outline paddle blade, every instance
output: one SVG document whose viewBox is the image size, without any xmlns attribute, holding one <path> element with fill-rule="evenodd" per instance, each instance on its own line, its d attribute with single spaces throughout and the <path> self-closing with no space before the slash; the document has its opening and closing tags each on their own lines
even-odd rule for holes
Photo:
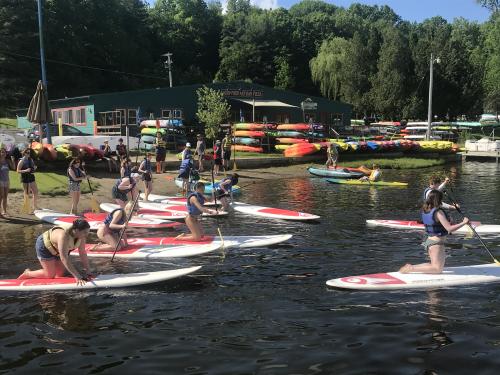
<svg viewBox="0 0 500 375">
<path fill-rule="evenodd" d="M 90 203 L 92 212 L 96 213 L 100 213 L 100 206 L 96 199 L 92 196 L 90 200 Z"/>
<path fill-rule="evenodd" d="M 239 169 L 237 167 L 236 160 L 233 161 L 233 166 L 232 171 L 236 171 Z"/>
<path fill-rule="evenodd" d="M 30 212 L 30 206 L 28 197 L 26 195 L 24 196 L 23 205 L 21 209 L 21 213 L 24 214 L 29 214 Z"/>
</svg>

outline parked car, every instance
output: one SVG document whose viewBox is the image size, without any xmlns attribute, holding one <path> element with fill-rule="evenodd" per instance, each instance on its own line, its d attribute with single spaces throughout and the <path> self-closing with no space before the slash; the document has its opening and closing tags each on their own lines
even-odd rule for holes
<svg viewBox="0 0 500 375">
<path fill-rule="evenodd" d="M 66 124 L 62 124 L 62 130 L 63 136 L 89 136 L 93 134 L 84 133 L 77 128 Z M 27 135 L 28 139 L 33 141 L 40 142 L 39 127 L 35 126 L 29 130 L 28 129 Z M 50 134 L 52 136 L 58 136 L 59 132 L 58 125 L 54 124 L 49 124 Z M 46 133 L 46 124 L 43 127 L 43 134 L 42 138 L 46 138 L 47 134 Z"/>
</svg>

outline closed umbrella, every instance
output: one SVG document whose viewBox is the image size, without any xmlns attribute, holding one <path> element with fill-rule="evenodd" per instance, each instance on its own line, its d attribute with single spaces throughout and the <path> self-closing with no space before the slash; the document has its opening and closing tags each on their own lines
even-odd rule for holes
<svg viewBox="0 0 500 375">
<path fill-rule="evenodd" d="M 28 108 L 27 119 L 32 123 L 39 125 L 40 140 L 43 138 L 43 134 L 42 130 L 41 125 L 51 123 L 52 121 L 52 115 L 48 100 L 47 90 L 42 83 L 42 81 L 38 81 L 37 89 L 32 99 Z M 47 130 L 47 136 L 48 134 L 48 128 Z"/>
</svg>

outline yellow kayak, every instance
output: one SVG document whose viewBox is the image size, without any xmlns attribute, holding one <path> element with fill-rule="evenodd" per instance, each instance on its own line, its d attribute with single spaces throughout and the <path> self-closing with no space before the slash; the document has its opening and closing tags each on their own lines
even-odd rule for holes
<svg viewBox="0 0 500 375">
<path fill-rule="evenodd" d="M 370 181 L 357 180 L 333 179 L 327 179 L 328 182 L 338 184 L 358 185 L 371 186 L 384 186 L 403 187 L 407 187 L 408 183 L 398 182 L 394 182 L 378 181 L 374 182 Z"/>
</svg>

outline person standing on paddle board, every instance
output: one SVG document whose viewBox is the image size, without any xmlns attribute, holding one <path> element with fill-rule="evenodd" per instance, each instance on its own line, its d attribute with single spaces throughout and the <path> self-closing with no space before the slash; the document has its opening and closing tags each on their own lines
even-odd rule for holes
<svg viewBox="0 0 500 375">
<path fill-rule="evenodd" d="M 336 168 L 339 154 L 338 152 L 337 145 L 333 143 L 329 143 L 327 149 L 327 160 L 325 166 L 328 168 L 333 167 L 331 168 Z"/>
<path fill-rule="evenodd" d="M 426 201 L 429 195 L 432 190 L 437 190 L 442 192 L 446 187 L 446 185 L 450 182 L 450 178 L 446 177 L 443 183 L 441 179 L 439 176 L 431 176 L 430 180 L 429 181 L 429 186 L 424 190 L 423 197 L 423 201 Z M 449 210 L 454 209 L 456 209 L 456 207 L 447 203 L 443 202 L 442 204 L 442 208 Z M 458 203 L 457 206 L 459 207 Z"/>
<path fill-rule="evenodd" d="M 445 248 L 444 246 L 447 235 L 461 228 L 469 223 L 469 219 L 464 217 L 461 223 L 456 224 L 452 224 L 447 214 L 442 208 L 443 192 L 436 190 L 431 190 L 422 208 L 422 218 L 428 238 L 422 244 L 429 254 L 430 262 L 416 265 L 406 264 L 398 272 L 405 273 L 415 272 L 437 274 L 442 272 L 445 264 Z"/>
<path fill-rule="evenodd" d="M 187 235 L 183 233 L 176 237 L 178 239 L 196 241 L 202 240 L 203 236 L 203 232 L 199 218 L 202 213 L 216 213 L 215 210 L 205 208 L 204 205 L 206 200 L 204 196 L 205 186 L 204 182 L 197 182 L 195 186 L 195 191 L 188 195 L 187 202 L 188 215 L 186 217 L 185 221 L 191 233 Z"/>
<path fill-rule="evenodd" d="M 13 156 L 10 158 L 7 157 L 7 152 L 3 145 L 0 149 L 0 216 L 5 218 L 8 216 L 7 211 L 7 199 L 9 191 L 10 186 L 9 171 L 10 169 L 15 170 L 13 159 L 14 160 Z"/>
<path fill-rule="evenodd" d="M 72 203 L 71 207 L 70 214 L 77 215 L 77 209 L 80 197 L 81 191 L 80 186 L 81 182 L 86 178 L 85 172 L 81 168 L 81 160 L 78 158 L 74 158 L 70 163 L 67 172 L 69 183 L 69 192 L 72 199 Z"/>
<path fill-rule="evenodd" d="M 120 207 L 124 208 L 128 200 L 127 196 L 130 192 L 131 196 L 131 200 L 135 200 L 137 193 L 137 188 L 136 186 L 140 176 L 138 173 L 131 173 L 130 177 L 125 177 L 118 179 L 112 189 L 112 196 L 115 201 Z"/>
<path fill-rule="evenodd" d="M 149 195 L 152 191 L 153 190 L 152 171 L 152 166 L 151 162 L 152 154 L 147 152 L 146 156 L 139 166 L 138 172 L 142 174 L 142 180 L 144 184 L 145 193 L 145 201 L 148 201 Z"/>
<path fill-rule="evenodd" d="M 121 243 L 117 247 L 120 231 L 126 228 L 126 220 L 132 211 L 133 201 L 129 201 L 125 206 L 125 208 L 118 208 L 110 212 L 105 219 L 102 224 L 99 225 L 97 232 L 97 236 L 101 243 L 93 247 L 90 251 L 100 251 L 117 249 L 118 251 L 128 246 L 126 231 L 123 234 Z"/>
<path fill-rule="evenodd" d="M 21 179 L 23 186 L 24 197 L 25 201 L 29 200 L 29 196 L 30 190 L 32 194 L 33 206 L 33 211 L 38 209 L 37 203 L 38 195 L 38 191 L 34 173 L 37 168 L 31 156 L 31 150 L 32 149 L 28 148 L 23 151 L 23 157 L 19 161 L 17 167 L 17 172 L 20 173 Z"/>
<path fill-rule="evenodd" d="M 90 227 L 89 223 L 83 219 L 76 219 L 69 228 L 64 228 L 60 226 L 54 226 L 49 230 L 38 236 L 35 245 L 36 253 L 42 267 L 42 269 L 33 271 L 28 268 L 17 278 L 20 279 L 43 278 L 50 279 L 64 276 L 67 270 L 76 280 L 77 285 L 83 285 L 91 277 L 89 264 L 85 247 L 86 243 L 86 239 L 89 233 Z M 81 262 L 83 266 L 82 271 L 78 271 L 71 261 L 69 255 L 71 250 L 78 249 Z"/>
<path fill-rule="evenodd" d="M 240 176 L 236 173 L 223 179 L 215 190 L 215 195 L 216 199 L 220 201 L 225 211 L 228 211 L 230 202 L 229 203 L 229 198 L 232 203 L 233 197 L 232 187 L 238 183 L 239 177 Z"/>
<path fill-rule="evenodd" d="M 206 145 L 202 135 L 201 134 L 197 134 L 197 142 L 195 151 L 195 155 L 197 155 L 198 163 L 198 171 L 201 172 L 204 170 L 203 161 L 205 154 L 206 149 Z"/>
<path fill-rule="evenodd" d="M 364 176 L 359 179 L 361 181 L 367 181 L 374 182 L 379 181 L 381 180 L 382 172 L 380 169 L 380 166 L 376 164 L 373 164 L 371 174 L 370 172 L 370 176 Z"/>
</svg>

